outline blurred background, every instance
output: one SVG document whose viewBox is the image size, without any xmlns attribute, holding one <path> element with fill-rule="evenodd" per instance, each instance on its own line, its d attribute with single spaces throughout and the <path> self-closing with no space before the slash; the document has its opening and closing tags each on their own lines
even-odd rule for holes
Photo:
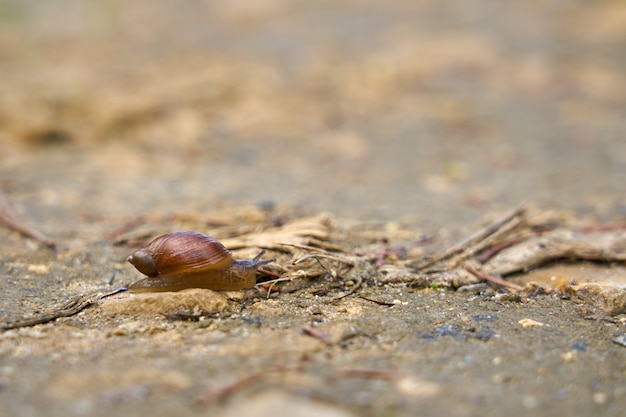
<svg viewBox="0 0 626 417">
<path fill-rule="evenodd" d="M 50 233 L 59 234 L 79 218 L 193 211 L 206 213 L 231 204 L 287 205 L 304 212 L 329 211 L 337 216 L 366 220 L 396 220 L 435 225 L 479 220 L 487 210 L 500 210 L 530 199 L 545 207 L 564 208 L 603 217 L 626 216 L 626 1 L 616 0 L 499 2 L 486 0 L 306 1 L 287 0 L 171 1 L 75 0 L 1 0 L 0 11 L 0 188 L 18 210 Z"/>
</svg>

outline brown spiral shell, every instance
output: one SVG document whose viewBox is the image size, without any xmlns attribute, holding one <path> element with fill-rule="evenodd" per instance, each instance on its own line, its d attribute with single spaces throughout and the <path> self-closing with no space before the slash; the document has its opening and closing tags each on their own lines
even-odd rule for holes
<svg viewBox="0 0 626 417">
<path fill-rule="evenodd" d="M 195 272 L 205 269 L 226 269 L 233 263 L 232 254 L 220 242 L 205 234 L 194 232 L 174 232 L 156 238 L 144 248 L 137 251 L 126 259 L 141 272 L 150 277 L 155 277 L 161 275 L 171 275 L 183 273 Z"/>
<path fill-rule="evenodd" d="M 254 286 L 256 282 L 256 272 L 259 266 L 266 264 L 275 260 L 259 260 L 263 252 L 252 260 L 234 260 L 231 253 L 218 241 L 211 237 L 201 233 L 193 232 L 174 232 L 156 238 L 144 248 L 140 249 L 128 257 L 127 261 L 149 277 L 131 285 L 129 289 L 136 291 L 176 291 L 187 288 L 205 288 L 217 290 L 236 290 Z"/>
</svg>

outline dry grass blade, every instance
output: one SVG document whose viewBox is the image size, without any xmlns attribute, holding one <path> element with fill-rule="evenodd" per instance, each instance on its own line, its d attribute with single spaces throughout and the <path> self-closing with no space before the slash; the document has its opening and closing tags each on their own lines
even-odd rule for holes
<svg viewBox="0 0 626 417">
<path fill-rule="evenodd" d="M 321 258 L 330 260 L 338 263 L 342 263 L 349 266 L 354 266 L 354 262 L 350 259 L 344 257 L 338 256 L 332 254 L 316 253 L 317 254 L 306 255 L 297 259 L 292 263 L 295 265 L 299 264 L 309 259 L 315 259 L 317 260 Z"/>
<path fill-rule="evenodd" d="M 313 277 L 327 275 L 334 277 L 340 277 L 344 271 L 354 268 L 355 263 L 352 259 L 323 251 L 317 248 L 312 253 L 302 254 L 306 249 L 299 247 L 298 249 L 299 253 L 295 254 L 292 262 L 288 269 L 286 276 Z"/>
</svg>

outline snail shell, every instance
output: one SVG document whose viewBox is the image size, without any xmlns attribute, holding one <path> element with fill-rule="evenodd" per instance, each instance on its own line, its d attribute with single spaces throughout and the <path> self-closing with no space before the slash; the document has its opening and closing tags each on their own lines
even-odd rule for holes
<svg viewBox="0 0 626 417">
<path fill-rule="evenodd" d="M 259 260 L 264 252 L 259 253 L 253 260 L 234 260 L 232 254 L 220 242 L 205 234 L 194 232 L 174 232 L 156 238 L 144 248 L 140 249 L 128 257 L 127 261 L 148 277 L 132 284 L 129 289 L 137 292 L 176 291 L 188 288 L 203 288 L 215 290 L 236 290 L 253 287 L 256 283 L 256 272 L 259 267 L 275 260 Z"/>
</svg>

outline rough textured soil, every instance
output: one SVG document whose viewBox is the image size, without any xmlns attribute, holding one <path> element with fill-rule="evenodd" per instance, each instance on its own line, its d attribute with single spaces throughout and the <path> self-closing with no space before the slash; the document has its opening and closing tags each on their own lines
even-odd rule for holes
<svg viewBox="0 0 626 417">
<path fill-rule="evenodd" d="M 56 251 L 7 229 L 0 230 L 0 322 L 50 311 L 75 295 L 131 283 L 141 277 L 124 259 L 134 250 L 133 242 L 116 240 L 112 233 L 140 218 L 139 238 L 188 227 L 227 239 L 242 231 L 253 233 L 323 212 L 331 213 L 330 241 L 353 253 L 407 247 L 410 260 L 445 249 L 487 220 L 527 199 L 544 208 L 561 210 L 581 223 L 622 225 L 626 220 L 626 5 L 621 0 L 503 4 L 485 1 L 337 1 L 240 0 L 224 2 L 92 1 L 61 0 L 53 2 L 3 1 L 0 10 L 0 190 L 19 218 L 56 241 Z M 224 294 L 207 290 L 189 290 L 178 293 L 114 295 L 75 315 L 51 323 L 0 332 L 0 415 L 277 415 L 377 416 L 440 415 L 621 415 L 626 405 L 626 348 L 612 340 L 626 332 L 625 312 L 611 310 L 596 292 L 524 293 L 516 298 L 493 290 L 467 294 L 439 288 L 416 288 L 402 283 L 381 285 L 380 275 L 330 274 L 266 296 L 265 291 Z M 600 281 L 624 296 L 624 264 L 557 264 L 516 278 L 517 282 Z M 198 321 L 167 320 L 176 311 L 203 317 Z M 336 300 L 360 279 L 364 282 L 355 294 Z M 257 248 L 234 252 L 238 257 L 252 257 Z"/>
</svg>

